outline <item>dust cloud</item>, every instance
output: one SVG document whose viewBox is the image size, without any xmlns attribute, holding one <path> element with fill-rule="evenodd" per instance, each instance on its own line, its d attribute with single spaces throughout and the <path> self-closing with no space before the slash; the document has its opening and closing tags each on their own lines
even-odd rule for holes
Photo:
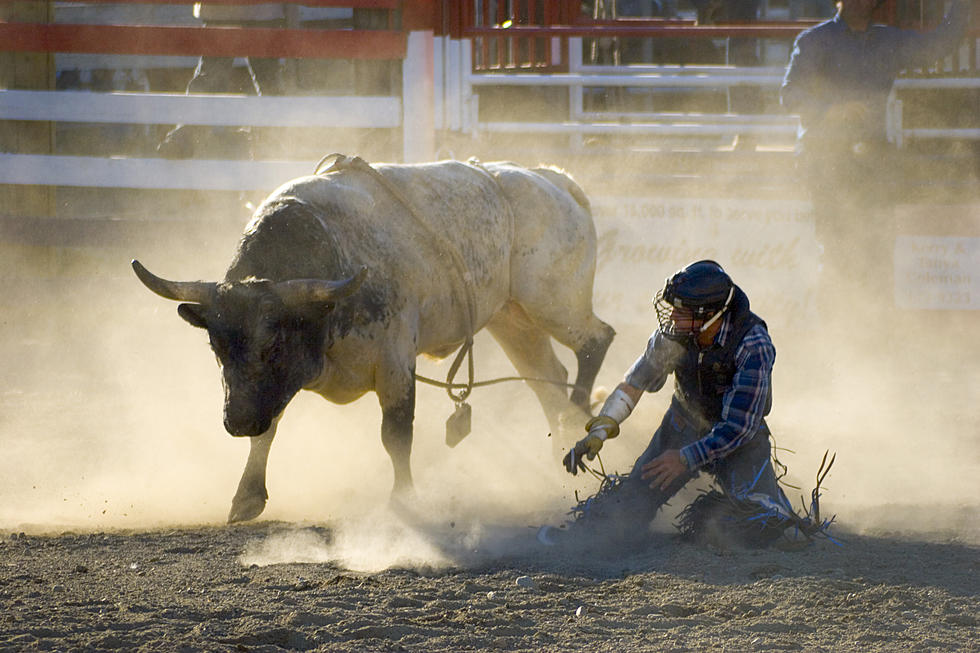
<svg viewBox="0 0 980 653">
<path fill-rule="evenodd" d="M 220 278 L 248 215 L 240 205 L 225 218 L 196 226 L 207 238 L 178 233 L 150 241 L 133 237 L 106 246 L 60 250 L 5 243 L 3 273 L 12 283 L 2 292 L 0 424 L 0 530 L 45 532 L 157 528 L 224 522 L 247 454 L 249 441 L 228 436 L 222 427 L 220 378 L 205 335 L 176 316 L 176 305 L 151 294 L 132 276 L 128 259 L 138 257 L 157 274 L 175 278 Z M 823 451 L 836 452 L 837 461 L 826 483 L 822 508 L 847 530 L 943 531 L 978 542 L 976 480 L 980 475 L 976 318 L 973 312 L 896 310 L 877 276 L 890 273 L 879 260 L 867 261 L 868 276 L 838 285 L 801 320 L 792 301 L 777 308 L 757 299 L 786 296 L 786 274 L 813 290 L 825 268 L 772 271 L 749 260 L 734 263 L 718 258 L 768 321 L 778 351 L 770 422 L 793 496 L 809 494 Z M 413 462 L 416 490 L 406 503 L 413 518 L 388 505 L 392 468 L 380 440 L 380 411 L 374 394 L 342 407 L 302 392 L 285 411 L 267 469 L 270 499 L 261 519 L 284 523 L 282 532 L 249 546 L 242 563 L 263 565 L 287 561 L 335 562 L 351 569 L 373 570 L 395 565 L 444 567 L 475 551 L 503 552 L 532 536 L 535 525 L 560 522 L 577 499 L 597 490 L 594 478 L 564 474 L 561 453 L 530 390 L 520 382 L 475 390 L 473 432 L 452 450 L 444 442 L 444 423 L 454 406 L 442 389 L 419 385 Z M 612 389 L 643 347 L 656 322 L 648 301 L 667 276 L 688 261 L 668 259 L 651 262 L 652 272 L 609 280 L 644 318 L 624 323 L 622 307 L 597 303 L 596 313 L 619 332 L 596 384 Z M 626 472 L 657 426 L 669 399 L 667 391 L 647 396 L 601 458 L 606 472 Z M 565 166 L 590 195 L 624 192 L 634 178 L 611 179 L 582 159 Z M 491 337 L 480 333 L 475 348 L 477 379 L 514 375 L 513 369 Z M 419 374 L 442 379 L 450 362 L 419 361 Z M 562 362 L 574 374 L 574 357 L 556 344 Z M 561 163 L 544 156 L 520 163 Z M 609 225 L 597 212 L 599 236 Z M 723 198 L 725 189 L 713 188 L 704 194 Z M 979 225 L 975 202 L 969 224 Z M 622 171 L 643 166 L 624 160 Z"/>
</svg>

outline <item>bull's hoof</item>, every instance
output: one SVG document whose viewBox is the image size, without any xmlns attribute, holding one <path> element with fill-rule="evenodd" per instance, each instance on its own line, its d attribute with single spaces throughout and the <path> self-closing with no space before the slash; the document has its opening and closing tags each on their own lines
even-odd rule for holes
<svg viewBox="0 0 980 653">
<path fill-rule="evenodd" d="M 228 523 L 230 524 L 252 520 L 260 515 L 264 510 L 266 503 L 266 499 L 255 495 L 241 499 L 236 498 L 233 502 L 231 509 L 228 516 Z"/>
</svg>

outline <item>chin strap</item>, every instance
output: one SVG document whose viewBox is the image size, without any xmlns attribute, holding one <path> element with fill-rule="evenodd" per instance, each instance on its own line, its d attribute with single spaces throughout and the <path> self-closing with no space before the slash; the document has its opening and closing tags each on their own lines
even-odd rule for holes
<svg viewBox="0 0 980 653">
<path fill-rule="evenodd" d="M 703 324 L 699 330 L 699 333 L 703 333 L 723 315 L 729 306 L 733 296 L 734 290 L 734 285 L 730 290 L 727 298 L 722 308 L 713 315 L 708 321 Z"/>
</svg>

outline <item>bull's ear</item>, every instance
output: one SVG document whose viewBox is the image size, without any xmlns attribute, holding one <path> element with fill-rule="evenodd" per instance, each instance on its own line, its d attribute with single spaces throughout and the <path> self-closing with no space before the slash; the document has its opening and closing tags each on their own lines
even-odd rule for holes
<svg viewBox="0 0 980 653">
<path fill-rule="evenodd" d="M 178 306 L 177 312 L 183 319 L 193 326 L 206 329 L 207 325 L 203 310 L 203 306 L 199 304 L 183 303 Z"/>
</svg>

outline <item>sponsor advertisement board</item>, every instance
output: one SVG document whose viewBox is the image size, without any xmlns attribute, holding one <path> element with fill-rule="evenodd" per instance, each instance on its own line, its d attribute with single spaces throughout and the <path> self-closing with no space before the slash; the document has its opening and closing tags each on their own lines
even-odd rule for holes
<svg viewBox="0 0 980 653">
<path fill-rule="evenodd" d="M 752 303 L 763 311 L 771 327 L 802 328 L 813 319 L 816 310 L 815 297 L 820 269 L 820 248 L 815 238 L 813 218 L 808 202 L 791 200 L 751 200 L 621 197 L 600 195 L 592 198 L 598 241 L 595 306 L 597 314 L 610 317 L 618 326 L 642 327 L 649 331 L 656 325 L 650 299 L 674 271 L 695 260 L 710 259 L 718 261 L 747 293 Z"/>
</svg>

